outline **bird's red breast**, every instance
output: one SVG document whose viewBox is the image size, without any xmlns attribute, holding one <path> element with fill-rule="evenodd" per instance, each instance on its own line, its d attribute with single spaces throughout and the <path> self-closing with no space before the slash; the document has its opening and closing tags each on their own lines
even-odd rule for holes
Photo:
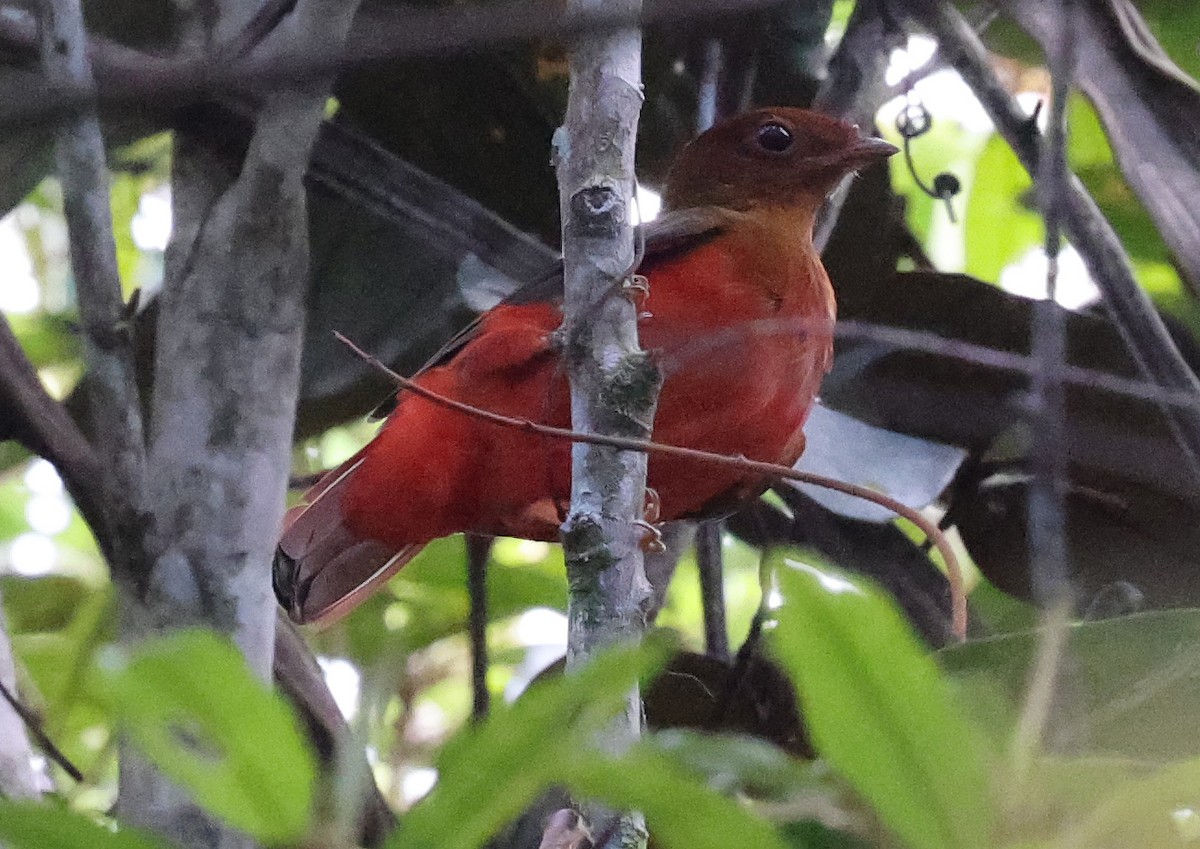
<svg viewBox="0 0 1200 849">
<path fill-rule="evenodd" d="M 796 109 L 759 110 L 722 123 L 688 147 L 674 168 L 666 194 L 669 212 L 646 229 L 646 257 L 640 270 L 650 285 L 638 318 L 640 343 L 658 361 L 664 380 L 652 432 L 656 442 L 792 465 L 803 451 L 803 426 L 830 360 L 835 298 L 810 238 L 819 202 L 843 175 L 894 150 L 839 121 Z M 570 444 L 493 424 L 406 393 L 373 442 L 314 489 L 315 496 L 284 533 L 276 563 L 276 586 L 293 617 L 301 621 L 338 615 L 425 542 L 460 530 L 554 541 L 570 495 Z M 569 428 L 569 393 L 555 337 L 562 318 L 558 302 L 517 298 L 486 313 L 451 353 L 416 379 L 440 395 L 511 417 Z M 649 461 L 648 486 L 659 494 L 661 520 L 712 515 L 762 491 L 764 479 L 675 457 L 655 455 Z"/>
</svg>

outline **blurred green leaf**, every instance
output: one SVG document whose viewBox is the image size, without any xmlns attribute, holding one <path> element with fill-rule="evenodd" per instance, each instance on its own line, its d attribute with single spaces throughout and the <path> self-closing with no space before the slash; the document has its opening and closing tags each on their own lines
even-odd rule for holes
<svg viewBox="0 0 1200 849">
<path fill-rule="evenodd" d="M 33 578 L 8 575 L 0 578 L 0 595 L 3 599 L 9 627 L 11 633 L 18 633 L 61 630 L 67 628 L 86 598 L 93 590 L 76 578 L 55 575 Z"/>
<path fill-rule="evenodd" d="M 1000 590 L 984 577 L 980 576 L 978 583 L 970 592 L 970 600 L 973 623 L 980 625 L 982 633 L 992 635 L 1026 631 L 1036 626 L 1038 617 L 1038 610 L 1032 605 Z"/>
<path fill-rule="evenodd" d="M 589 752 L 595 734 L 623 711 L 626 695 L 636 680 L 660 667 L 666 661 L 668 646 L 653 639 L 640 648 L 616 648 L 599 655 L 583 669 L 534 685 L 514 705 L 498 708 L 482 725 L 462 731 L 443 748 L 438 760 L 439 781 L 433 791 L 405 817 L 403 826 L 387 844 L 387 849 L 436 846 L 440 849 L 475 849 L 519 813 L 544 789 L 592 763 L 597 756 Z"/>
<path fill-rule="evenodd" d="M 1149 294 L 1159 309 L 1183 323 L 1193 335 L 1200 339 L 1200 303 L 1183 284 L 1178 272 L 1174 266 L 1166 262 L 1140 261 L 1135 260 L 1134 267 L 1138 281 Z"/>
<path fill-rule="evenodd" d="M 1068 108 L 1068 158 L 1070 164 L 1117 232 L 1126 248 L 1135 260 L 1165 262 L 1168 257 L 1168 250 L 1151 218 L 1130 187 L 1118 167 L 1104 128 L 1095 110 L 1083 96 L 1077 94 L 1071 98 Z"/>
<path fill-rule="evenodd" d="M 784 840 L 794 849 L 869 849 L 869 844 L 857 836 L 832 829 L 818 822 L 812 821 L 802 821 L 783 825 L 780 830 Z"/>
<path fill-rule="evenodd" d="M 369 664 L 385 655 L 421 650 L 442 639 L 465 632 L 469 605 L 466 583 L 466 551 L 461 534 L 432 542 L 390 582 L 387 593 L 381 593 L 362 605 L 346 620 L 344 634 L 349 637 L 352 655 L 362 663 Z M 487 574 L 489 620 L 496 622 L 538 606 L 566 610 L 566 588 L 560 549 L 555 546 L 538 562 L 490 561 Z M 317 643 L 337 653 L 338 633 L 332 632 L 327 636 L 317 636 Z"/>
<path fill-rule="evenodd" d="M 36 693 L 26 692 L 27 698 L 36 695 L 35 705 L 44 717 L 47 731 L 56 739 L 69 756 L 85 769 L 93 762 L 98 752 L 79 737 L 83 730 L 109 724 L 110 719 L 108 703 L 85 685 L 97 651 L 110 638 L 114 623 L 112 612 L 113 593 L 110 585 L 79 596 L 76 605 L 60 628 L 42 631 L 22 632 L 14 630 L 13 645 L 17 656 L 32 680 Z M 57 587 L 56 579 L 40 579 L 32 583 L 40 586 L 44 580 Z M 30 586 L 30 595 L 36 591 Z"/>
<path fill-rule="evenodd" d="M 1068 840 L 1074 845 L 1098 849 L 1129 847 L 1175 847 L 1195 842 L 1195 836 L 1184 831 L 1185 819 L 1196 817 L 1197 789 L 1200 785 L 1200 759 L 1192 759 L 1164 767 L 1149 777 L 1124 782 L 1111 789 L 1107 796 L 1101 797 L 1093 812 L 1069 835 Z"/>
<path fill-rule="evenodd" d="M 746 846 L 758 849 L 784 849 L 786 845 L 772 825 L 738 804 L 699 783 L 673 759 L 652 747 L 638 746 L 616 758 L 605 758 L 601 756 L 577 757 L 566 763 L 570 766 L 567 783 L 577 794 L 604 802 L 621 809 L 642 811 L 657 845 L 669 849 L 727 849 L 731 846 Z"/>
<path fill-rule="evenodd" d="M 1057 745 L 1064 751 L 1119 754 L 1141 759 L 1171 760 L 1188 756 L 1200 756 L 1200 742 L 1191 731 L 1200 712 L 1200 610 L 1174 610 L 1071 625 L 1067 650 L 1070 661 L 1060 671 L 1062 689 L 1071 695 L 1060 707 L 1054 730 Z M 1022 708 L 1041 634 L 1034 631 L 967 643 L 941 651 L 942 662 L 971 699 L 990 703 L 994 719 L 1010 727 Z"/>
<path fill-rule="evenodd" d="M 819 567 L 775 556 L 775 566 L 784 601 L 770 639 L 775 652 L 796 683 L 809 733 L 819 753 L 870 802 L 881 819 L 913 849 L 956 849 L 985 846 L 992 825 L 987 783 L 977 732 L 962 713 L 940 671 L 896 609 L 881 592 L 830 567 Z"/>
<path fill-rule="evenodd" d="M 28 450 L 14 441 L 0 441 L 0 476 L 4 476 L 18 465 L 29 460 L 31 455 Z M 0 539 L 7 538 L 12 535 L 0 529 Z"/>
<path fill-rule="evenodd" d="M 63 807 L 35 803 L 0 800 L 0 840 L 10 849 L 164 849 L 169 845 L 150 835 L 127 828 L 117 830 Z"/>
<path fill-rule="evenodd" d="M 1067 137 L 1067 153 L 1070 166 L 1074 169 L 1111 165 L 1116 161 L 1103 126 L 1094 108 L 1082 95 L 1075 94 L 1070 97 L 1067 109 L 1067 119 L 1070 132 Z"/>
<path fill-rule="evenodd" d="M 202 806 L 267 844 L 293 841 L 304 835 L 308 827 L 315 780 L 314 761 L 295 719 L 285 703 L 249 670 L 239 652 L 227 641 L 209 632 L 188 631 L 146 643 L 124 658 L 100 670 L 116 709 L 118 719 L 133 741 L 155 765 L 194 796 Z"/>
<path fill-rule="evenodd" d="M 1145 17 L 1150 29 L 1173 61 L 1194 78 L 1200 76 L 1200 51 L 1197 44 L 1197 35 L 1200 31 L 1200 5 L 1172 0 L 1139 0 L 1135 3 Z"/>
<path fill-rule="evenodd" d="M 64 316 L 41 313 L 27 315 L 13 315 L 8 318 L 14 333 L 26 355 L 36 369 L 58 363 L 77 360 L 81 355 L 81 347 L 76 325 Z"/>
<path fill-rule="evenodd" d="M 1125 759 L 1057 756 L 1040 755 L 1018 781 L 1010 780 L 998 789 L 1005 811 L 1019 812 L 1019 816 L 1004 817 L 998 825 L 997 845 L 1011 846 L 1014 841 L 1021 845 L 1045 842 L 1053 845 L 1058 838 L 1070 845 L 1078 836 L 1078 823 L 1092 815 L 1097 802 L 1154 770 L 1145 764 Z M 1094 847 L 1093 843 L 1082 843 L 1078 846 Z M 1011 728 L 1005 723 L 1003 732 Z"/>
<path fill-rule="evenodd" d="M 643 745 L 648 749 L 660 752 L 691 773 L 704 778 L 708 786 L 723 793 L 741 792 L 759 798 L 782 798 L 818 784 L 809 764 L 790 756 L 774 745 L 754 737 L 728 734 L 714 734 L 678 729 L 660 731 L 646 738 Z"/>
<path fill-rule="evenodd" d="M 119 275 L 124 293 L 127 297 L 138 284 L 138 273 L 142 260 L 142 254 L 132 237 L 132 221 L 138 210 L 144 180 L 130 174 L 118 172 L 113 174 L 110 190 L 110 204 Z"/>
<path fill-rule="evenodd" d="M 1043 240 L 1044 229 L 1040 216 L 1026 207 L 1022 199 L 1032 187 L 1031 180 L 1005 141 L 997 135 L 992 135 L 977 161 L 974 178 L 968 189 L 964 226 L 967 234 L 965 273 L 995 283 L 1003 269 Z"/>
</svg>

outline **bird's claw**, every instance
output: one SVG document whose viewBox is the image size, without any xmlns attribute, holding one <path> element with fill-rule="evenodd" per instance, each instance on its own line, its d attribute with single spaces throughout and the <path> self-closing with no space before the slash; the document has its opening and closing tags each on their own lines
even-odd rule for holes
<svg viewBox="0 0 1200 849">
<path fill-rule="evenodd" d="M 622 284 L 622 292 L 633 303 L 638 304 L 649 296 L 650 291 L 648 278 L 645 275 L 634 273 L 626 277 Z"/>
<path fill-rule="evenodd" d="M 661 499 L 656 490 L 650 487 L 646 487 L 644 499 L 643 516 L 644 521 L 652 525 L 658 524 L 661 517 Z"/>
<path fill-rule="evenodd" d="M 663 540 L 662 532 L 659 527 L 644 520 L 635 520 L 634 524 L 646 532 L 640 541 L 639 545 L 643 553 L 654 554 L 666 553 L 666 546 Z"/>
<path fill-rule="evenodd" d="M 662 533 L 658 526 L 661 513 L 661 500 L 656 490 L 647 486 L 645 490 L 643 513 L 643 519 L 634 522 L 647 532 L 639 543 L 644 553 L 665 553 L 666 547 L 662 538 Z"/>
</svg>

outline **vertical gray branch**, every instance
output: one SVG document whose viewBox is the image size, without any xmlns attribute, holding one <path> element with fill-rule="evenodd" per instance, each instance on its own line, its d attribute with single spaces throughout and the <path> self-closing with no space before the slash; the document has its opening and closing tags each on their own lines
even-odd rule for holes
<svg viewBox="0 0 1200 849">
<path fill-rule="evenodd" d="M 1058 22 L 1057 39 L 1048 58 L 1052 77 L 1052 91 L 1047 134 L 1037 182 L 1038 197 L 1045 224 L 1045 252 L 1048 260 L 1047 297 L 1034 307 L 1031 351 L 1039 366 L 1032 379 L 1031 404 L 1034 427 L 1032 453 L 1033 478 L 1028 501 L 1029 553 L 1033 596 L 1047 609 L 1058 604 L 1069 604 L 1071 598 L 1065 507 L 1066 468 L 1064 370 L 1066 355 L 1066 313 L 1056 302 L 1059 255 L 1062 245 L 1061 220 L 1069 192 L 1066 150 L 1066 107 L 1071 88 L 1074 46 L 1072 28 L 1067 25 L 1071 0 L 1054 0 Z"/>
<path fill-rule="evenodd" d="M 660 376 L 638 345 L 635 307 L 621 286 L 634 261 L 633 231 L 628 217 L 634 185 L 634 143 L 642 99 L 640 75 L 641 32 L 627 29 L 574 42 L 570 60 L 570 91 L 565 125 L 556 133 L 555 144 L 562 214 L 565 286 L 565 355 L 571 388 L 572 425 L 577 431 L 644 438 L 650 434 Z M 645 605 L 650 595 L 640 545 L 646 469 L 646 455 L 579 443 L 573 447 L 572 505 L 562 531 L 569 581 L 568 666 L 577 665 L 602 646 L 639 640 L 645 627 Z M 593 833 L 610 835 L 609 846 L 644 846 L 645 830 L 639 815 L 622 816 L 616 824 L 609 813 L 593 811 Z M 640 735 L 641 701 L 636 690 L 630 694 L 625 717 L 608 732 L 604 745 L 618 751 Z M 585 13 L 603 8 L 617 14 L 612 0 L 571 0 L 569 11 Z M 620 0 L 620 13 L 636 16 L 639 0 Z"/>
<path fill-rule="evenodd" d="M 119 276 L 109 202 L 109 182 L 101 130 L 94 109 L 82 109 L 56 127 L 56 161 L 63 192 L 65 218 L 69 229 L 71 263 L 78 296 L 85 360 L 92 379 L 88 406 L 92 421 L 91 433 L 103 434 L 100 465 L 107 527 L 97 533 L 113 542 L 108 552 L 115 578 L 121 579 L 144 572 L 146 535 L 151 523 L 146 506 L 146 463 L 142 420 L 134 372 L 131 339 Z M 90 91 L 94 88 L 79 0 L 44 0 L 40 8 L 43 63 L 47 77 L 57 88 Z"/>
</svg>

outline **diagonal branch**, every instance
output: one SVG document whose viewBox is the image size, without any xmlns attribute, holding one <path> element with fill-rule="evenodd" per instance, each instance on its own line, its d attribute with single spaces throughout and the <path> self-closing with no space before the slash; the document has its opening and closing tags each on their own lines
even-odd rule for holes
<svg viewBox="0 0 1200 849">
<path fill-rule="evenodd" d="M 77 84 L 61 88 L 39 85 L 0 89 L 0 126 L 10 126 L 81 109 L 93 103 L 155 103 L 171 106 L 220 94 L 244 92 L 249 86 L 267 90 L 311 82 L 340 72 L 400 59 L 439 58 L 538 39 L 565 40 L 585 35 L 596 36 L 633 26 L 678 20 L 698 20 L 769 5 L 780 0 L 658 0 L 642 9 L 628 9 L 622 4 L 597 4 L 582 10 L 569 9 L 555 0 L 507 0 L 503 2 L 423 8 L 406 5 L 376 4 L 360 15 L 344 55 L 332 55 L 302 43 L 285 52 L 263 55 L 254 50 L 231 62 L 227 53 L 201 58 L 176 58 L 136 51 L 110 41 L 93 40 L 92 51 L 98 61 L 97 76 L 104 84 L 99 92 Z M 0 42 L 20 48 L 33 37 L 34 25 L 28 18 L 0 16 Z M 245 30 L 251 39 L 260 35 L 257 25 Z M 246 47 L 244 36 L 234 39 L 236 49 Z"/>
<path fill-rule="evenodd" d="M 106 527 L 105 497 L 102 487 L 100 458 L 64 407 L 47 393 L 13 333 L 7 320 L 0 317 L 0 408 L 3 412 L 0 422 L 0 438 L 13 438 L 33 452 L 54 464 L 68 492 L 95 535 L 102 552 L 110 558 L 112 551 Z"/>
<path fill-rule="evenodd" d="M 1200 134 L 1200 86 L 1173 63 L 1155 39 L 1131 0 L 1089 0 L 1077 4 L 1070 17 L 1070 28 L 1077 42 L 1088 47 L 1075 53 L 1073 64 L 1078 85 L 1097 109 L 1124 176 L 1155 223 L 1192 294 L 1200 294 Z M 1006 0 L 1003 8 L 1049 52 L 1061 27 L 1051 5 L 1043 0 Z"/>
<path fill-rule="evenodd" d="M 1077 177 L 1071 176 L 1062 212 L 1062 228 L 1081 255 L 1089 271 L 1105 296 L 1105 303 L 1134 359 L 1149 379 L 1165 387 L 1189 392 L 1193 400 L 1189 406 L 1162 410 L 1187 458 L 1193 474 L 1200 480 L 1200 381 L 1187 365 L 1146 293 L 1138 286 L 1128 257 L 1116 234 Z M 1037 179 L 1043 142 L 1035 124 L 1024 114 L 996 76 L 989 63 L 985 47 L 964 17 L 950 4 L 941 0 L 904 0 L 908 15 L 937 38 L 941 53 L 970 86 L 1027 171 Z"/>
</svg>

